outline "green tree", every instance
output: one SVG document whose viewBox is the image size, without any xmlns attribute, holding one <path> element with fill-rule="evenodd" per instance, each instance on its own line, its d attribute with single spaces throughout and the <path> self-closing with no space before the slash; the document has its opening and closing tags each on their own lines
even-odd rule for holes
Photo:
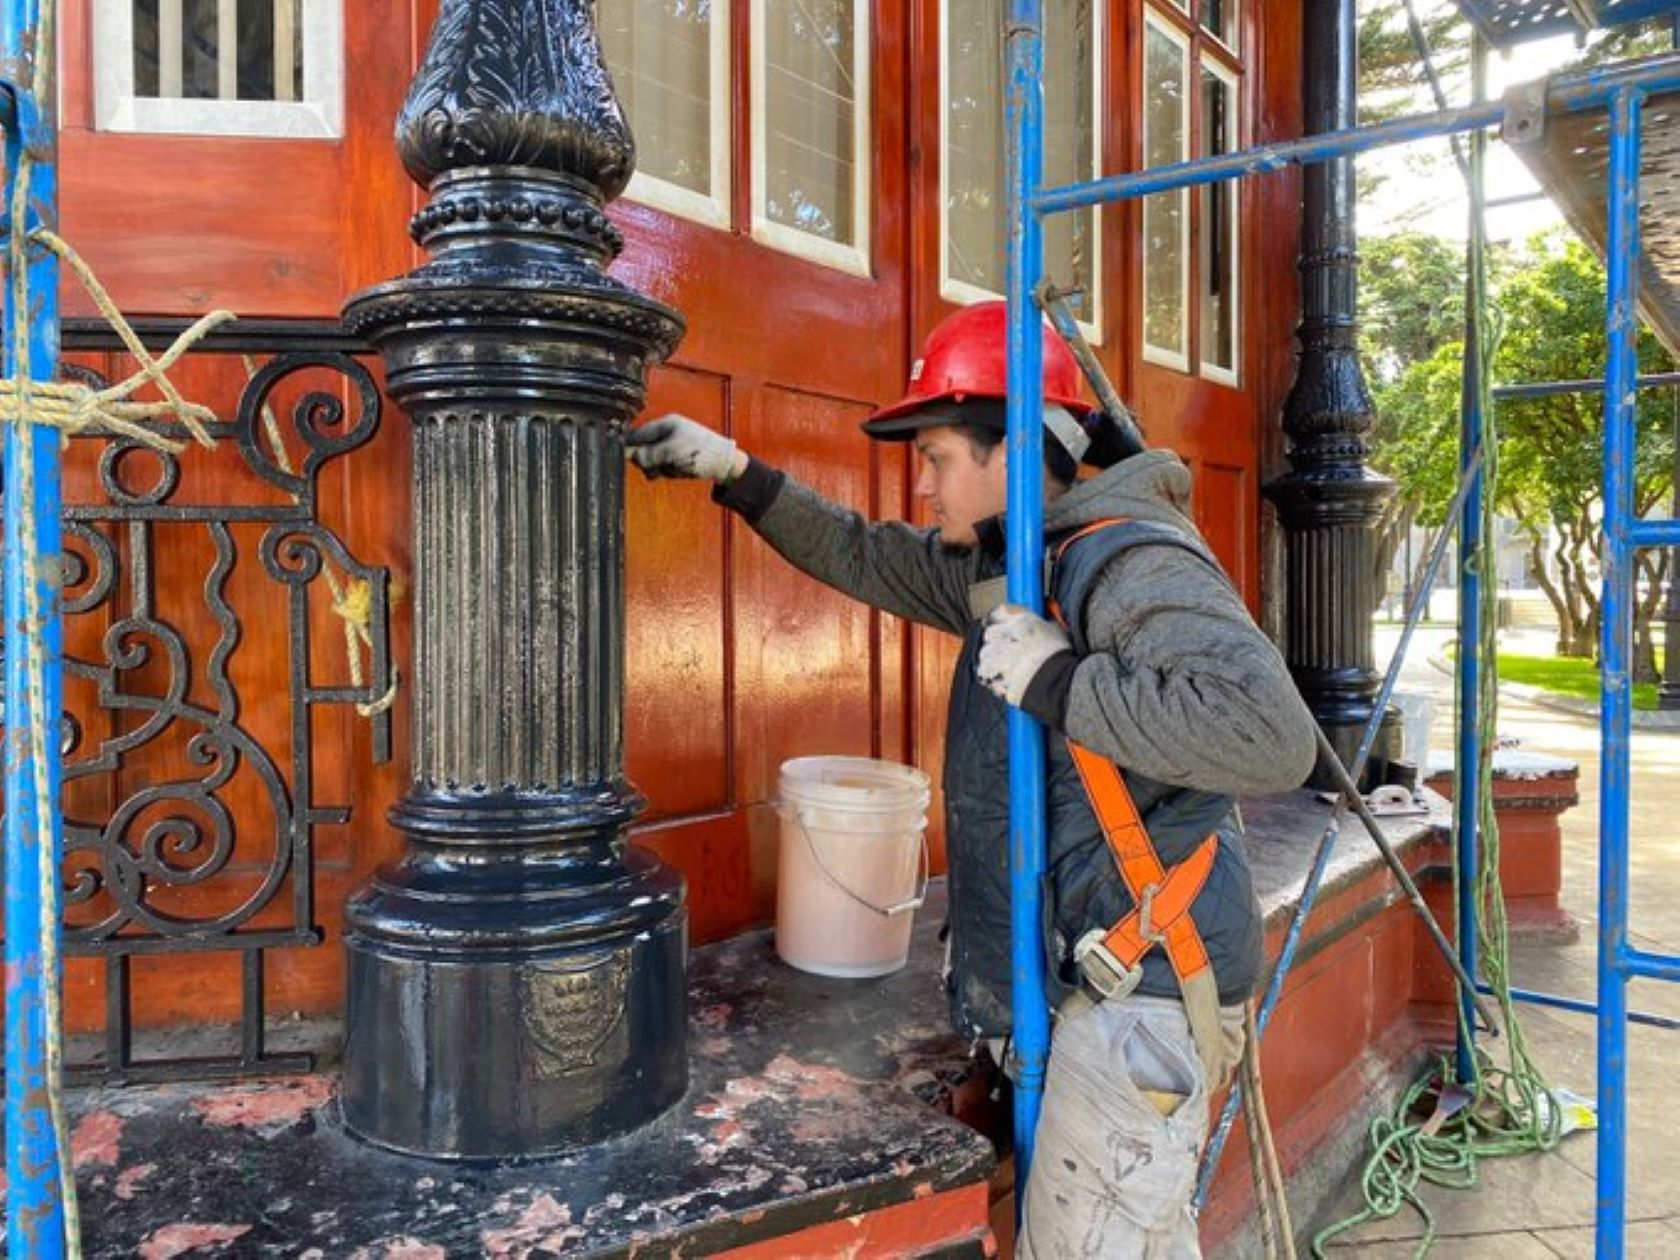
<svg viewBox="0 0 1680 1260">
<path fill-rule="evenodd" d="M 1496 507 L 1516 522 L 1529 547 L 1532 569 L 1558 616 L 1560 654 L 1594 656 L 1598 638 L 1603 402 L 1598 391 L 1501 402 L 1495 412 L 1500 450 Z M 1368 254 L 1398 260 L 1417 286 L 1373 284 L 1368 296 L 1370 356 L 1381 356 L 1372 374 L 1380 420 L 1373 433 L 1373 463 L 1400 482 L 1400 499 L 1426 524 L 1440 523 L 1456 486 L 1462 340 L 1446 340 L 1458 280 L 1438 258 L 1437 247 L 1393 240 L 1366 243 Z M 1598 260 L 1578 241 L 1550 233 L 1500 262 L 1492 290 L 1498 341 L 1493 357 L 1493 380 L 1512 383 L 1601 378 L 1605 360 L 1605 277 Z M 1642 392 L 1637 409 L 1635 505 L 1643 513 L 1666 503 L 1674 485 L 1673 398 L 1667 391 Z M 1641 554 L 1635 628 L 1639 676 L 1655 676 L 1651 629 L 1666 572 L 1665 554 Z M 1649 332 L 1642 329 L 1638 347 L 1640 372 L 1670 371 L 1671 359 Z M 1378 344 L 1389 326 L 1397 330 L 1394 351 Z"/>
<path fill-rule="evenodd" d="M 1598 391 L 1509 401 L 1499 406 L 1501 477 L 1500 505 L 1517 523 L 1528 542 L 1537 577 L 1559 616 L 1561 653 L 1594 656 L 1598 640 L 1602 502 L 1603 398 Z M 1494 362 L 1496 379 L 1507 381 L 1585 380 L 1602 377 L 1607 349 L 1604 325 L 1606 282 L 1602 265 L 1581 242 L 1553 235 L 1531 242 L 1529 261 L 1508 276 L 1497 294 L 1504 330 Z M 1635 509 L 1642 514 L 1668 502 L 1674 484 L 1673 397 L 1669 391 L 1641 391 L 1637 398 L 1634 485 Z M 1668 556 L 1659 550 L 1638 556 L 1639 591 L 1635 612 L 1637 673 L 1642 681 L 1656 676 L 1651 624 L 1659 605 Z M 1641 327 L 1636 350 L 1640 373 L 1672 370 L 1672 359 L 1648 329 Z"/>
</svg>

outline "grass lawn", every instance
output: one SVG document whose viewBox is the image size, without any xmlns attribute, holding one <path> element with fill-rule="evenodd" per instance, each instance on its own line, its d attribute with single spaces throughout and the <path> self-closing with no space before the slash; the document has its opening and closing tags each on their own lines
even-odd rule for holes
<svg viewBox="0 0 1680 1260">
<path fill-rule="evenodd" d="M 1600 676 L 1596 664 L 1590 660 L 1579 658 L 1543 657 L 1511 654 L 1500 652 L 1497 661 L 1499 678 L 1513 682 L 1535 686 L 1555 693 L 1597 701 L 1600 696 Z M 1655 710 L 1657 706 L 1657 684 L 1644 683 L 1633 686 L 1633 702 L 1636 709 Z"/>
</svg>

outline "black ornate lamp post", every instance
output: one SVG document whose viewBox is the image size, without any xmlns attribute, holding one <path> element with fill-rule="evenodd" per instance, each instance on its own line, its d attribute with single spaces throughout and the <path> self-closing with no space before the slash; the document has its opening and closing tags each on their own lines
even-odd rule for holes
<svg viewBox="0 0 1680 1260">
<path fill-rule="evenodd" d="M 1305 167 L 1301 259 L 1303 309 L 1297 377 L 1284 406 L 1283 427 L 1289 441 L 1289 471 L 1265 490 L 1277 508 L 1286 539 L 1286 659 L 1306 701 L 1344 761 L 1351 763 L 1380 683 L 1374 664 L 1371 618 L 1383 591 L 1376 526 L 1394 489 L 1392 482 L 1366 469 L 1364 436 L 1373 420 L 1373 406 L 1357 356 L 1356 185 L 1352 158 Z M 1353 0 L 1305 0 L 1305 130 L 1316 134 L 1356 124 L 1357 25 Z M 1320 766 L 1313 785 L 1336 786 Z"/>
<path fill-rule="evenodd" d="M 540 1153 L 598 1141 L 651 1120 L 686 1089 L 686 917 L 682 879 L 622 836 L 644 803 L 623 776 L 623 427 L 642 405 L 646 366 L 670 353 L 683 331 L 678 315 L 605 275 L 622 241 L 601 207 L 624 189 L 633 165 L 633 143 L 602 62 L 589 0 L 445 0 L 396 131 L 407 171 L 431 193 L 412 230 L 434 258 L 407 276 L 354 296 L 346 321 L 383 352 L 391 395 L 414 421 L 415 660 L 412 788 L 391 815 L 410 843 L 406 856 L 351 901 L 347 927 L 349 966 L 342 1107 L 349 1127 L 381 1145 L 441 1157 L 496 1157 Z"/>
</svg>

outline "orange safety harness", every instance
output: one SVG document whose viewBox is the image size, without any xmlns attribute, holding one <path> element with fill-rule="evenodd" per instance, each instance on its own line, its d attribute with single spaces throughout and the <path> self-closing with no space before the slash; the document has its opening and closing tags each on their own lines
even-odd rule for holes
<svg viewBox="0 0 1680 1260">
<path fill-rule="evenodd" d="M 1186 858 L 1169 869 L 1162 862 L 1121 773 L 1112 762 L 1068 738 L 1067 745 L 1134 908 L 1112 927 L 1091 929 L 1075 946 L 1074 959 L 1089 986 L 1104 1000 L 1120 999 L 1134 991 L 1142 977 L 1141 960 L 1155 946 L 1163 948 L 1183 991 L 1191 1032 L 1205 1064 L 1219 1062 L 1220 1046 L 1217 988 L 1206 946 L 1190 912 L 1213 869 L 1218 849 L 1218 835 L 1210 835 Z M 1095 531 L 1124 522 L 1122 517 L 1096 521 L 1061 541 L 1053 556 L 1057 562 L 1073 543 Z M 1048 604 L 1055 618 L 1066 628 L 1066 619 L 1054 598 Z"/>
</svg>

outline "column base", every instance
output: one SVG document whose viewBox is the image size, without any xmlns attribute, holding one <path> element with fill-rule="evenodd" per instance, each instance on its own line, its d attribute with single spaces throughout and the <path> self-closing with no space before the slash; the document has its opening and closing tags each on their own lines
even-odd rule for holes
<svg viewBox="0 0 1680 1260">
<path fill-rule="evenodd" d="M 1385 713 L 1364 772 L 1358 779 L 1360 791 L 1367 794 L 1386 781 L 1388 763 L 1399 755 L 1402 729 L 1399 710 L 1391 706 Z M 1352 770 L 1370 715 L 1369 708 L 1362 713 L 1355 711 L 1342 711 L 1331 717 L 1319 716 L 1318 721 L 1345 767 Z M 1321 752 L 1306 786 L 1315 790 L 1337 792 L 1342 787 L 1329 762 Z"/>
<path fill-rule="evenodd" d="M 515 856 L 477 857 L 416 846 L 415 856 L 385 871 L 347 907 L 348 983 L 342 1097 L 345 1124 L 359 1136 L 391 1150 L 444 1159 L 500 1159 L 551 1155 L 619 1136 L 651 1121 L 681 1098 L 687 1086 L 686 1001 L 687 918 L 682 878 L 651 855 L 613 840 Z"/>
</svg>

